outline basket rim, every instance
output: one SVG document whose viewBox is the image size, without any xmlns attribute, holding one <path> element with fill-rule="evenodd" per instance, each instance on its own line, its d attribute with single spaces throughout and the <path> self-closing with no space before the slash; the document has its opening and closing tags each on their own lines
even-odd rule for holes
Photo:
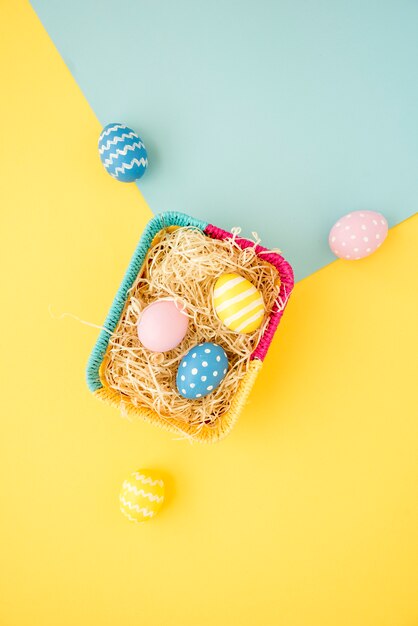
<svg viewBox="0 0 418 626">
<path fill-rule="evenodd" d="M 188 226 L 197 228 L 203 232 L 208 225 L 208 223 L 178 212 L 166 212 L 156 215 L 148 222 L 130 261 L 128 267 L 110 308 L 89 358 L 86 370 L 86 377 L 89 390 L 93 392 L 104 387 L 100 377 L 100 368 L 108 346 L 110 336 L 115 330 L 126 303 L 128 293 L 141 269 L 148 250 L 156 234 L 169 226 Z"/>
<path fill-rule="evenodd" d="M 256 348 L 252 354 L 251 359 L 259 358 L 262 362 L 265 358 L 283 314 L 294 286 L 294 276 L 292 267 L 289 263 L 283 256 L 247 239 L 235 236 L 235 240 L 242 249 L 253 247 L 258 256 L 272 265 L 278 270 L 281 282 L 278 300 L 270 316 L 268 324 L 261 337 Z M 205 233 L 215 238 L 222 239 L 232 238 L 233 234 L 210 224 L 205 228 Z"/>
<path fill-rule="evenodd" d="M 169 211 L 155 215 L 147 224 L 127 268 L 124 277 L 116 294 L 89 358 L 86 370 L 86 377 L 89 390 L 113 406 L 119 407 L 120 401 L 119 396 L 104 384 L 100 376 L 100 369 L 108 347 L 110 337 L 116 328 L 125 307 L 129 291 L 141 270 L 147 253 L 156 235 L 162 230 L 170 226 L 191 227 L 198 229 L 211 238 L 222 239 L 234 237 L 234 235 L 209 223 L 178 212 Z M 220 439 L 227 435 L 237 420 L 262 365 L 286 306 L 294 285 L 293 271 L 289 263 L 279 254 L 244 238 L 235 236 L 235 241 L 244 249 L 252 246 L 259 256 L 276 267 L 279 272 L 281 282 L 279 296 L 279 300 L 282 304 L 273 310 L 266 328 L 251 356 L 249 368 L 241 382 L 234 397 L 234 404 L 225 415 L 227 419 L 217 428 L 202 428 L 202 435 L 189 433 L 187 428 L 183 429 L 166 421 L 150 409 L 129 405 L 128 413 L 133 413 L 176 434 L 182 433 L 200 441 L 212 441 Z"/>
<path fill-rule="evenodd" d="M 139 417 L 143 420 L 151 424 L 156 425 L 172 434 L 177 435 L 181 438 L 186 438 L 199 443 L 213 443 L 222 439 L 228 435 L 236 423 L 248 398 L 261 368 L 263 364 L 258 358 L 251 361 L 247 371 L 242 379 L 234 396 L 232 405 L 229 410 L 223 414 L 222 419 L 217 422 L 216 426 L 204 426 L 196 433 L 191 426 L 186 424 L 182 427 L 173 422 L 168 421 L 152 410 L 144 406 L 136 407 L 132 404 L 127 403 L 124 407 L 127 414 Z M 116 391 L 104 386 L 92 394 L 111 406 L 120 409 L 120 396 Z"/>
</svg>

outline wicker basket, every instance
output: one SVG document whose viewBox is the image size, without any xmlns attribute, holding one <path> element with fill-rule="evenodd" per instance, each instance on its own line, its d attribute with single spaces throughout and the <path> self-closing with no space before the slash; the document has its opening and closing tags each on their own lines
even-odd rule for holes
<svg viewBox="0 0 418 626">
<path fill-rule="evenodd" d="M 279 298 L 285 305 L 272 311 L 269 321 L 261 338 L 252 355 L 246 374 L 240 383 L 229 410 L 214 424 L 206 425 L 197 432 L 185 422 L 164 419 L 147 407 L 136 407 L 129 402 L 124 405 L 128 414 L 139 417 L 158 425 L 176 434 L 182 433 L 197 441 L 206 442 L 214 442 L 226 436 L 235 424 L 252 388 L 284 311 L 285 306 L 292 291 L 294 282 L 292 268 L 282 256 L 258 245 L 255 248 L 257 254 L 263 253 L 262 258 L 278 270 L 281 282 Z M 120 395 L 114 390 L 106 386 L 101 376 L 101 369 L 108 346 L 110 334 L 114 332 L 124 310 L 130 290 L 142 268 L 145 257 L 155 237 L 161 230 L 175 226 L 198 228 L 209 237 L 216 239 L 232 238 L 232 234 L 205 222 L 177 212 L 167 212 L 155 216 L 147 225 L 132 258 L 103 326 L 105 330 L 101 331 L 91 354 L 87 368 L 87 381 L 89 389 L 99 398 L 119 408 L 121 403 Z M 236 236 L 235 240 L 242 249 L 256 245 L 251 241 Z"/>
</svg>

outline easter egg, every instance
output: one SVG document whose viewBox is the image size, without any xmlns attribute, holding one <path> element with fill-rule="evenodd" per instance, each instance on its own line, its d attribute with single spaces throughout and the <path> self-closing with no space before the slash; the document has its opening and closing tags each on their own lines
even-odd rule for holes
<svg viewBox="0 0 418 626">
<path fill-rule="evenodd" d="M 164 482 L 157 472 L 149 470 L 139 470 L 134 472 L 123 482 L 119 498 L 121 511 L 130 521 L 138 523 L 151 520 L 158 513 L 164 501 Z"/>
<path fill-rule="evenodd" d="M 136 132 L 124 124 L 116 123 L 106 125 L 99 137 L 98 145 L 100 158 L 104 167 L 109 174 L 116 179 L 122 182 L 132 182 L 142 177 L 145 172 L 148 165 L 147 152 L 142 141 Z"/>
<path fill-rule="evenodd" d="M 235 273 L 227 273 L 219 277 L 215 282 L 213 294 L 213 303 L 214 309 L 218 317 L 224 324 L 228 328 L 238 333 L 251 333 L 260 327 L 262 323 L 265 311 L 263 298 L 260 292 L 252 285 L 250 281 Z"/>
<path fill-rule="evenodd" d="M 159 299 L 147 306 L 143 311 L 138 319 L 137 326 L 138 338 L 144 347 L 153 352 L 166 352 L 178 346 L 186 335 L 188 327 L 188 317 L 183 308 L 180 302 L 176 302 L 171 299 Z"/>
<path fill-rule="evenodd" d="M 372 211 L 363 210 L 365 211 L 354 211 L 340 218 L 332 228 L 329 235 L 329 244 L 332 251 L 339 258 L 350 260 L 357 260 L 370 255 L 382 244 L 386 237 L 388 232 L 388 223 L 382 214 Z"/>
<path fill-rule="evenodd" d="M 185 398 L 190 399 L 198 399 L 208 395 L 219 386 L 225 377 L 228 367 L 228 359 L 224 349 L 220 346 L 211 342 L 205 342 L 194 347 L 182 358 L 177 372 L 176 383 L 179 394 Z"/>
</svg>

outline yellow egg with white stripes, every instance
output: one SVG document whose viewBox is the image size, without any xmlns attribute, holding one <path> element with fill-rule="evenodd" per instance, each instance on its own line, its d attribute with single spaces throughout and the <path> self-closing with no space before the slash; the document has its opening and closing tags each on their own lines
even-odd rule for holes
<svg viewBox="0 0 418 626">
<path fill-rule="evenodd" d="M 263 321 L 265 310 L 263 298 L 261 294 L 250 281 L 236 273 L 227 273 L 219 277 L 215 282 L 213 294 L 213 305 L 218 318 L 224 323 L 226 327 L 238 333 L 250 333 L 258 329 L 261 325 Z"/>
<path fill-rule="evenodd" d="M 161 477 L 157 472 L 150 470 L 139 470 L 132 473 L 129 478 L 124 481 L 121 490 L 119 498 L 121 512 L 131 521 L 137 523 L 151 520 L 159 511 L 164 501 L 164 483 Z"/>
</svg>

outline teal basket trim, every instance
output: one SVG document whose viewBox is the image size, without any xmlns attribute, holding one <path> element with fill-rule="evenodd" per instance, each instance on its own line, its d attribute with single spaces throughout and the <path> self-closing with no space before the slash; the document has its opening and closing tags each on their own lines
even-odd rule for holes
<svg viewBox="0 0 418 626">
<path fill-rule="evenodd" d="M 99 374 L 99 370 L 108 346 L 110 335 L 114 332 L 124 308 L 128 294 L 143 264 L 145 257 L 156 234 L 163 229 L 170 226 L 194 227 L 202 231 L 206 229 L 208 223 L 178 212 L 166 212 L 157 215 L 149 221 L 144 231 L 130 262 L 125 275 L 113 301 L 113 302 L 88 361 L 86 375 L 88 387 L 93 392 L 103 387 Z"/>
</svg>

